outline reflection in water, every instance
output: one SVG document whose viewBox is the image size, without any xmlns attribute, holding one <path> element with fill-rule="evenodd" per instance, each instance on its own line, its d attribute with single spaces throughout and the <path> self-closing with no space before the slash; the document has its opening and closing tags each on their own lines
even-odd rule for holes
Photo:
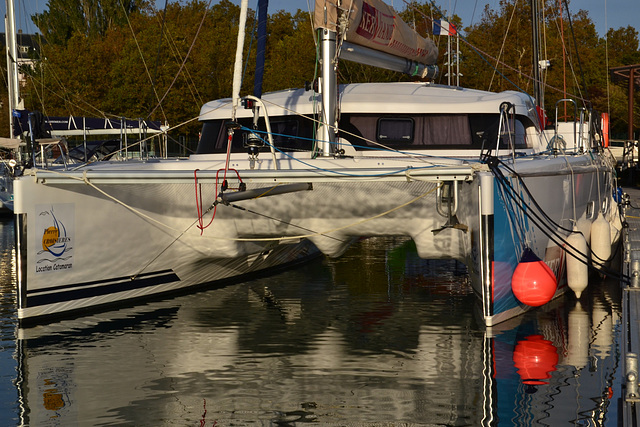
<svg viewBox="0 0 640 427">
<path fill-rule="evenodd" d="M 588 362 L 590 326 L 589 317 L 587 313 L 582 307 L 579 300 L 574 307 L 569 311 L 568 344 L 566 355 L 562 364 L 571 365 L 577 369 L 581 369 L 585 367 Z"/>
<path fill-rule="evenodd" d="M 518 325 L 503 325 L 503 329 L 487 340 L 487 346 L 491 346 L 495 369 L 495 376 L 485 381 L 485 389 L 493 392 L 485 397 L 497 401 L 490 415 L 483 419 L 484 425 L 567 425 L 571 424 L 588 425 L 618 425 L 618 408 L 616 402 L 620 395 L 621 385 L 619 367 L 620 297 L 617 282 L 592 283 L 579 302 L 571 295 L 555 307 L 537 311 Z M 508 357 L 511 353 L 514 357 L 512 363 Z"/>
<path fill-rule="evenodd" d="M 558 355 L 556 347 L 548 340 L 544 339 L 542 335 L 530 335 L 518 341 L 515 347 L 513 357 L 515 366 L 523 384 L 533 386 L 537 385 L 548 384 L 547 378 L 551 378 L 551 372 L 556 370 L 556 366 L 558 361 Z M 536 387 L 529 387 L 527 392 L 536 392 Z"/>
<path fill-rule="evenodd" d="M 228 287 L 18 331 L 20 411 L 14 411 L 24 424 L 43 426 L 82 425 L 291 425 L 301 421 L 342 425 L 357 423 L 412 423 L 442 425 L 559 425 L 589 419 L 618 420 L 608 387 L 619 391 L 617 341 L 619 297 L 602 285 L 586 292 L 579 304 L 571 296 L 487 331 L 475 315 L 476 303 L 464 267 L 454 261 L 427 261 L 417 258 L 413 244 L 395 239 L 370 239 L 361 242 L 339 260 L 318 260 L 293 271 Z"/>
<path fill-rule="evenodd" d="M 15 334 L 15 329 L 17 321 L 16 302 L 16 292 L 14 284 L 16 279 L 14 233 L 13 220 L 0 217 L 0 402 L 2 402 L 2 410 L 0 410 L 0 425 L 15 425 L 18 420 L 18 394 L 14 382 L 16 378 L 17 364 L 15 358 L 16 345 Z"/>
</svg>

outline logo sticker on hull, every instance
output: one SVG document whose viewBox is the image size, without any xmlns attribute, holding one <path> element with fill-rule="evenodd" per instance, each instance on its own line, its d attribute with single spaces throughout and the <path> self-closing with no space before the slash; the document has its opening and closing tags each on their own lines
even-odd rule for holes
<svg viewBox="0 0 640 427">
<path fill-rule="evenodd" d="M 36 273 L 44 273 L 66 271 L 72 269 L 73 265 L 74 221 L 74 204 L 57 204 L 55 205 L 40 205 L 36 206 L 36 212 L 37 216 L 36 221 Z"/>
</svg>

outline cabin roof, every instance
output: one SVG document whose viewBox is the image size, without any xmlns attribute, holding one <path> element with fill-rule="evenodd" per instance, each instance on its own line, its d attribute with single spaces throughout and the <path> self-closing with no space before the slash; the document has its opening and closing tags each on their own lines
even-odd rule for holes
<svg viewBox="0 0 640 427">
<path fill-rule="evenodd" d="M 497 93 L 463 88 L 459 88 L 421 83 L 401 82 L 397 83 L 364 83 L 341 85 L 339 90 L 340 98 L 340 113 L 388 114 L 403 113 L 445 114 L 450 113 L 498 113 L 502 102 L 509 102 L 515 105 L 517 114 L 528 115 L 535 114 L 533 104 L 528 95 L 512 91 L 508 91 Z M 262 98 L 266 106 L 269 116 L 301 114 L 308 115 L 319 109 L 321 98 L 319 94 L 301 89 L 265 93 Z M 202 108 L 200 120 L 210 120 L 230 117 L 231 98 L 207 102 Z M 237 117 L 252 117 L 252 112 L 241 107 L 237 112 Z"/>
</svg>

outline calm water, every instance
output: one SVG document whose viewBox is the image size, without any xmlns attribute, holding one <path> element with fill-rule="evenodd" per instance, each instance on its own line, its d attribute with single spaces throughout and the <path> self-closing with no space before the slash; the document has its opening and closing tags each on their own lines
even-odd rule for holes
<svg viewBox="0 0 640 427">
<path fill-rule="evenodd" d="M 396 239 L 371 239 L 358 244 L 339 260 L 321 259 L 283 274 L 214 290 L 23 330 L 16 328 L 13 251 L 13 222 L 1 221 L 1 281 L 0 425 L 64 426 L 75 425 L 203 426 L 284 425 L 394 425 L 399 424 L 465 426 L 494 425 L 617 425 L 620 394 L 620 296 L 615 283 L 592 283 L 579 304 L 572 296 L 488 331 L 478 321 L 475 302 L 464 267 L 454 262 L 418 260 L 412 245 Z"/>
</svg>

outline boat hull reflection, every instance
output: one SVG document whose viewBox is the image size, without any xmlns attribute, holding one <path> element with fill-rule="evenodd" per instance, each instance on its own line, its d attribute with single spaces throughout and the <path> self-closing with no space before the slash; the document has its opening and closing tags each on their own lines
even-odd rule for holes
<svg viewBox="0 0 640 427">
<path fill-rule="evenodd" d="M 599 311 L 588 319 L 593 341 L 587 343 L 589 358 L 586 366 L 576 367 L 569 351 L 574 334 L 566 330 L 571 324 L 563 313 L 562 300 L 488 331 L 474 313 L 475 298 L 463 265 L 454 261 L 428 261 L 418 258 L 412 243 L 396 239 L 368 239 L 357 244 L 338 260 L 318 259 L 302 268 L 271 277 L 122 310 L 20 330 L 18 388 L 22 404 L 21 420 L 25 425 L 112 424 L 141 425 L 162 424 L 268 425 L 299 422 L 338 423 L 429 423 L 447 425 L 495 425 L 491 420 L 510 426 L 514 418 L 521 425 L 532 420 L 579 419 L 587 413 L 606 415 L 609 399 L 598 404 L 589 391 L 604 388 L 613 374 L 612 329 L 618 322 L 613 296 L 601 294 Z M 536 334 L 557 350 L 558 361 L 553 369 L 543 368 L 547 375 L 534 393 L 527 393 L 513 358 L 519 341 Z M 596 303 L 584 303 L 588 311 Z"/>
</svg>

